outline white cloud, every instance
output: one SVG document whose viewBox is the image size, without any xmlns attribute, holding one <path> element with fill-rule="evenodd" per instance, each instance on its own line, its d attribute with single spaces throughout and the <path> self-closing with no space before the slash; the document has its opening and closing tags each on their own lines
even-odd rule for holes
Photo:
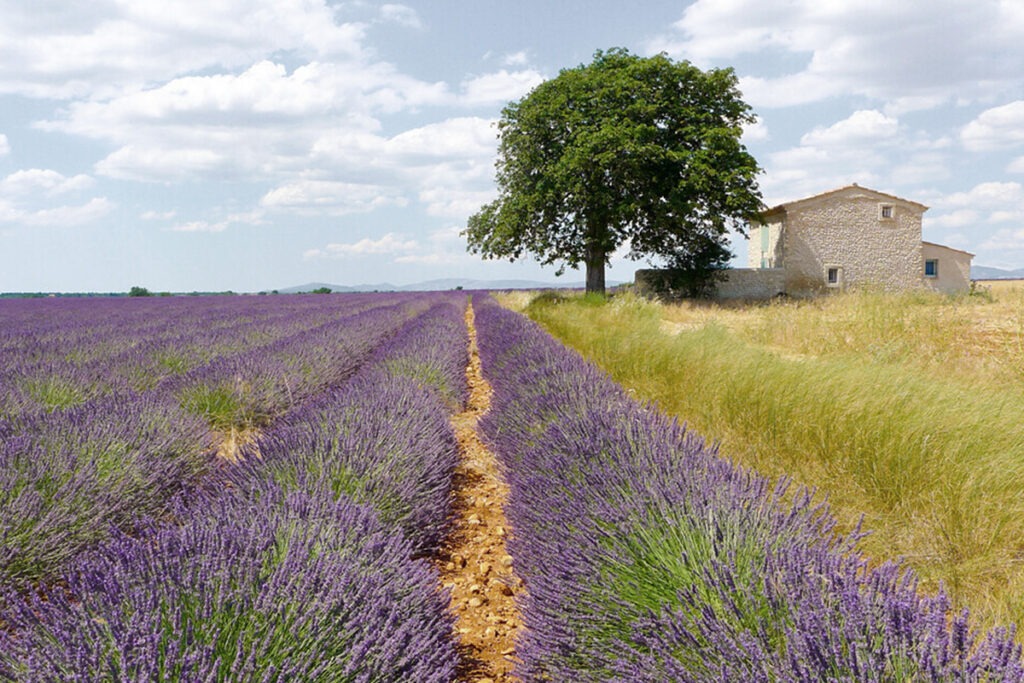
<svg viewBox="0 0 1024 683">
<path fill-rule="evenodd" d="M 519 99 L 528 93 L 546 79 L 542 74 L 532 69 L 513 71 L 503 70 L 478 76 L 467 80 L 462 83 L 462 95 L 459 100 L 462 105 L 475 107 L 501 105 Z"/>
<path fill-rule="evenodd" d="M 991 151 L 1024 143 L 1024 100 L 1018 100 L 1008 104 L 988 109 L 964 127 L 961 133 L 961 140 L 965 148 L 974 151 Z"/>
<path fill-rule="evenodd" d="M 1024 229 L 1000 229 L 987 238 L 980 246 L 981 249 L 995 253 L 1002 254 L 1010 252 L 1024 251 Z"/>
<path fill-rule="evenodd" d="M 42 227 L 57 228 L 76 227 L 92 223 L 109 214 L 116 207 L 111 201 L 104 197 L 92 199 L 81 205 L 69 205 L 40 209 L 27 209 L 19 208 L 12 202 L 0 200 L 0 221 L 30 227 Z"/>
<path fill-rule="evenodd" d="M 4 156 L 10 153 L 11 149 L 8 139 L 5 134 L 0 134 L 0 156 Z"/>
<path fill-rule="evenodd" d="M 229 163 L 228 157 L 214 150 L 199 148 L 192 149 L 161 145 L 161 141 L 155 139 L 151 146 L 128 145 L 117 150 L 98 162 L 95 167 L 97 173 L 104 176 L 125 180 L 158 181 L 168 181 L 185 180 L 226 168 Z M 163 140 L 164 144 L 171 141 Z"/>
<path fill-rule="evenodd" d="M 744 124 L 742 128 L 742 141 L 748 145 L 752 142 L 759 142 L 769 140 L 770 136 L 768 128 L 764 123 L 762 119 L 758 118 L 752 124 Z"/>
<path fill-rule="evenodd" d="M 173 3 L 139 2 L 101 2 L 78 6 L 67 3 L 51 3 L 43 10 L 38 3 L 7 2 L 0 18 L 0 92 L 25 94 L 34 97 L 103 97 L 212 67 L 234 69 L 273 54 L 289 52 L 314 58 L 361 56 L 365 29 L 363 24 L 337 24 L 334 10 L 323 0 L 224 0 L 204 2 L 192 1 Z"/>
<path fill-rule="evenodd" d="M 408 201 L 399 194 L 397 190 L 377 185 L 315 180 L 300 180 L 279 186 L 266 194 L 260 201 L 261 206 L 270 209 L 296 211 L 300 213 L 322 213 L 330 215 L 341 215 L 366 212 L 388 205 L 405 205 Z"/>
<path fill-rule="evenodd" d="M 364 238 L 352 243 L 330 243 L 322 249 L 314 249 L 306 251 L 304 255 L 306 259 L 321 258 L 343 258 L 359 256 L 382 255 L 410 252 L 417 250 L 420 246 L 416 240 L 404 239 L 392 233 L 388 233 L 378 239 Z"/>
<path fill-rule="evenodd" d="M 510 66 L 514 67 L 527 65 L 529 61 L 527 52 L 525 50 L 505 55 L 501 62 L 506 66 Z"/>
<path fill-rule="evenodd" d="M 200 220 L 183 222 L 170 228 L 171 231 L 180 232 L 195 232 L 216 233 L 223 232 L 233 225 L 237 224 L 252 225 L 259 225 L 264 223 L 264 210 L 257 209 L 252 211 L 229 214 L 221 220 L 216 221 Z M 169 218 L 174 216 L 175 212 L 171 211 L 164 214 L 157 214 L 161 218 Z"/>
<path fill-rule="evenodd" d="M 416 29 L 422 29 L 423 25 L 416 10 L 405 5 L 397 4 L 385 4 L 380 7 L 380 16 L 383 21 L 394 23 Z"/>
<path fill-rule="evenodd" d="M 936 216 L 928 216 L 927 221 L 929 226 L 944 228 L 958 228 L 976 225 L 979 223 L 979 213 L 971 209 L 958 209 L 947 213 Z"/>
<path fill-rule="evenodd" d="M 395 155 L 403 161 L 418 157 L 459 158 L 491 158 L 497 151 L 497 129 L 493 120 L 476 117 L 461 117 L 425 125 L 399 134 L 388 140 L 385 146 L 385 153 Z"/>
<path fill-rule="evenodd" d="M 427 238 L 427 244 L 420 247 L 410 253 L 396 257 L 394 262 L 405 264 L 438 265 L 453 265 L 470 262 L 474 259 L 466 251 L 465 239 L 461 234 L 463 226 L 449 226 L 431 232 Z"/>
<path fill-rule="evenodd" d="M 429 105 L 451 103 L 454 97 L 443 83 L 428 83 L 404 76 L 385 64 L 356 65 L 311 63 L 288 72 L 283 65 L 262 61 L 240 74 L 180 78 L 158 87 L 103 101 L 81 101 L 69 106 L 63 118 L 38 124 L 38 128 L 111 141 L 119 147 L 95 166 L 98 174 L 121 179 L 171 181 L 208 176 L 241 177 L 306 170 L 314 163 L 321 137 L 360 138 L 377 147 L 380 142 L 369 137 L 381 127 L 376 115 Z"/>
<path fill-rule="evenodd" d="M 917 185 L 923 185 L 948 180 L 953 174 L 950 165 L 951 161 L 949 155 L 938 152 L 921 151 L 911 154 L 907 161 L 897 164 L 891 168 L 890 176 L 895 184 L 900 186 Z"/>
<path fill-rule="evenodd" d="M 430 253 L 410 254 L 403 256 L 395 257 L 394 262 L 398 264 L 440 265 L 450 265 L 459 263 L 467 260 L 464 254 L 459 254 L 447 252 L 432 252 Z"/>
<path fill-rule="evenodd" d="M 94 180 L 89 176 L 80 174 L 72 177 L 67 177 L 56 171 L 45 169 L 30 169 L 15 172 L 0 181 L 0 194 L 11 196 L 24 196 L 39 193 L 50 196 L 79 191 L 91 188 L 94 184 Z"/>
<path fill-rule="evenodd" d="M 211 223 L 206 221 L 191 221 L 185 223 L 179 224 L 171 228 L 172 231 L 179 232 L 198 232 L 217 233 L 222 232 L 227 229 L 228 223 L 225 221 Z"/>
<path fill-rule="evenodd" d="M 139 215 L 139 219 L 148 221 L 155 220 L 169 220 L 174 218 L 177 212 L 175 210 L 171 210 L 163 212 L 159 212 L 154 210 L 148 210 Z"/>
<path fill-rule="evenodd" d="M 794 0 L 784 3 L 770 3 L 759 0 L 695 0 L 669 32 L 656 37 L 646 46 L 649 52 L 664 51 L 704 66 L 756 58 L 761 54 L 786 55 L 789 73 L 757 74 L 740 83 L 747 100 L 760 107 L 786 106 L 817 101 L 837 95 L 860 95 L 889 102 L 894 112 L 935 106 L 938 102 L 978 100 L 1020 84 L 1024 70 L 1024 56 L 1017 47 L 1024 38 L 1024 23 L 1013 3 L 1002 0 L 945 0 L 939 9 L 926 4 L 877 1 L 854 3 L 843 0 Z"/>
<path fill-rule="evenodd" d="M 891 139 L 896 136 L 898 129 L 898 120 L 887 116 L 875 110 L 861 110 L 855 112 L 849 117 L 826 128 L 815 128 L 801 138 L 801 144 L 809 146 L 817 146 L 830 147 L 856 145 Z"/>
<path fill-rule="evenodd" d="M 1024 203 L 1024 186 L 1016 182 L 987 182 L 979 184 L 965 192 L 959 192 L 946 195 L 936 202 L 936 206 L 952 209 L 995 210 L 1010 206 L 1016 207 Z"/>
</svg>

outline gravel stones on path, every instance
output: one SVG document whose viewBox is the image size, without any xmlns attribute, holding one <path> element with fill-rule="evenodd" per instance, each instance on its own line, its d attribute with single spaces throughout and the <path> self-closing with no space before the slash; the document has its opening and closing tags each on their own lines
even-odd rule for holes
<svg viewBox="0 0 1024 683">
<path fill-rule="evenodd" d="M 454 416 L 452 422 L 459 443 L 462 460 L 455 473 L 455 506 L 457 521 L 449 542 L 436 559 L 443 585 L 451 590 L 451 606 L 457 618 L 457 629 L 462 648 L 463 660 L 459 679 L 460 683 L 503 683 L 517 680 L 511 673 L 515 660 L 515 637 L 523 625 L 514 598 L 523 588 L 514 573 L 514 561 L 505 548 L 508 525 L 503 509 L 508 493 L 495 456 L 483 444 L 477 431 L 477 421 L 489 408 L 491 389 L 482 376 L 473 321 L 473 308 L 468 306 L 466 317 L 470 340 L 470 361 L 466 371 L 471 393 L 465 411 Z"/>
</svg>

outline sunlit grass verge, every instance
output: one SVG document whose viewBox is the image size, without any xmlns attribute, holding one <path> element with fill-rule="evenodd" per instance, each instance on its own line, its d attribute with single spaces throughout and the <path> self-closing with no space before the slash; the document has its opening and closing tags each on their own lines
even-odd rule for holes
<svg viewBox="0 0 1024 683">
<path fill-rule="evenodd" d="M 925 587 L 934 590 L 941 580 L 959 605 L 967 604 L 984 624 L 1024 622 L 1024 470 L 1024 408 L 1018 394 L 980 385 L 968 388 L 961 380 L 906 364 L 876 362 L 843 354 L 822 357 L 781 355 L 749 342 L 715 322 L 669 336 L 662 331 L 663 308 L 623 296 L 603 306 L 570 298 L 539 297 L 525 309 L 557 337 L 583 352 L 639 397 L 656 401 L 662 409 L 687 421 L 700 432 L 721 442 L 721 454 L 774 477 L 787 475 L 828 495 L 832 508 L 848 530 L 864 515 L 869 535 L 861 546 L 878 561 L 900 556 L 922 576 Z"/>
<path fill-rule="evenodd" d="M 118 534 L 64 576 L 74 600 L 55 590 L 46 599 L 9 593 L 0 640 L 0 676 L 11 681 L 67 680 L 254 681 L 451 681 L 457 657 L 452 639 L 453 620 L 428 564 L 412 559 L 409 541 L 380 523 L 371 508 L 298 493 L 287 494 L 270 485 L 250 502 L 234 495 L 201 500 L 190 510 L 181 510 L 181 526 L 143 523 L 133 536 Z"/>
</svg>

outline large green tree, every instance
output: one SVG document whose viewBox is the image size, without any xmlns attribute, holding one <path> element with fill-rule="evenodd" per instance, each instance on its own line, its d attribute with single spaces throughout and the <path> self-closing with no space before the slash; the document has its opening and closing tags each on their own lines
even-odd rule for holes
<svg viewBox="0 0 1024 683">
<path fill-rule="evenodd" d="M 741 98 L 732 69 L 701 70 L 687 62 L 676 62 L 664 55 L 642 58 L 622 49 L 597 52 L 592 63 L 565 70 L 504 109 L 498 125 L 497 198 L 470 218 L 465 232 L 470 250 L 487 258 L 517 259 L 529 252 L 545 265 L 559 264 L 559 272 L 585 264 L 587 292 L 605 292 L 605 266 L 613 251 L 628 243 L 630 258 L 657 257 L 672 263 L 703 262 L 685 251 L 698 244 L 705 253 L 722 253 L 707 247 L 708 242 L 725 246 L 729 229 L 755 219 L 763 206 L 756 180 L 760 167 L 740 142 L 743 125 L 755 121 L 750 108 Z"/>
</svg>

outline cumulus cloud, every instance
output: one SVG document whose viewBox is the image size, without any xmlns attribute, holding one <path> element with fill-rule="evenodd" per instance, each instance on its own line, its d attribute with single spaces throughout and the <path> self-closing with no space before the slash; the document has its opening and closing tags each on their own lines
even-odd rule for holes
<svg viewBox="0 0 1024 683">
<path fill-rule="evenodd" d="M 417 157 L 470 158 L 489 158 L 495 154 L 497 146 L 497 129 L 493 120 L 476 117 L 458 117 L 430 124 L 401 133 L 389 139 L 383 147 L 385 152 L 396 156 L 403 163 Z"/>
<path fill-rule="evenodd" d="M 981 243 L 980 249 L 989 252 L 994 255 L 1005 255 L 1009 253 L 1020 252 L 1024 252 L 1024 229 L 1016 228 L 1005 228 L 996 231 Z M 1008 263 L 1009 267 L 1018 267 L 1017 264 Z"/>
<path fill-rule="evenodd" d="M 825 128 L 815 128 L 801 138 L 801 144 L 809 146 L 835 147 L 840 146 L 856 145 L 892 139 L 898 134 L 898 120 L 875 110 L 861 110 L 853 113 L 850 117 Z"/>
<path fill-rule="evenodd" d="M 874 110 L 862 110 L 828 126 L 820 126 L 803 135 L 798 146 L 767 154 L 766 161 L 767 176 L 762 184 L 762 189 L 769 204 L 794 199 L 855 182 L 869 186 L 878 186 L 892 170 L 889 153 L 895 146 L 909 144 L 897 135 L 899 127 L 898 120 Z"/>
<path fill-rule="evenodd" d="M 937 206 L 950 209 L 997 210 L 1004 207 L 1021 205 L 1024 201 L 1024 186 L 1016 182 L 986 182 L 977 185 L 967 191 L 948 194 L 936 202 Z"/>
<path fill-rule="evenodd" d="M 0 156 L 3 156 L 9 154 L 11 150 L 10 145 L 8 139 L 5 134 L 0 134 Z"/>
<path fill-rule="evenodd" d="M 769 129 L 759 117 L 754 122 L 743 126 L 742 141 L 746 144 L 753 142 L 765 141 L 770 139 Z"/>
<path fill-rule="evenodd" d="M 394 189 L 377 185 L 315 180 L 300 180 L 279 186 L 266 194 L 260 201 L 261 206 L 270 209 L 287 209 L 309 214 L 321 213 L 331 215 L 341 215 L 366 212 L 388 205 L 405 205 L 408 201 Z"/>
<path fill-rule="evenodd" d="M 941 101 L 978 100 L 1020 84 L 1024 58 L 1017 47 L 1024 36 L 1024 22 L 1014 4 L 1000 0 L 947 0 L 940 11 L 928 11 L 913 3 L 884 2 L 850 3 L 845 0 L 796 0 L 784 3 L 768 3 L 757 0 L 695 0 L 668 32 L 653 38 L 646 48 L 652 52 L 664 51 L 707 67 L 771 52 L 787 54 L 792 67 L 788 73 L 755 74 L 740 82 L 747 99 L 758 107 L 777 107 L 812 102 L 838 95 L 860 95 L 886 101 L 893 110 L 906 111 L 934 106 Z"/>
<path fill-rule="evenodd" d="M 906 130 L 896 116 L 872 109 L 856 110 L 841 120 L 814 127 L 802 136 L 798 145 L 765 154 L 762 160 L 768 172 L 761 187 L 770 204 L 810 195 L 854 182 L 889 191 L 939 182 L 951 177 L 951 141 L 945 137 L 932 138 L 922 130 Z"/>
<path fill-rule="evenodd" d="M 507 54 L 502 58 L 502 63 L 507 66 L 524 66 L 528 64 L 529 60 L 527 52 L 524 50 L 513 53 Z"/>
<path fill-rule="evenodd" d="M 23 208 L 10 201 L 0 199 L 0 221 L 23 226 L 57 228 L 76 227 L 93 223 L 109 214 L 116 206 L 103 196 L 78 205 L 66 205 L 43 208 Z"/>
<path fill-rule="evenodd" d="M 321 258 L 343 258 L 376 255 L 386 255 L 416 251 L 419 247 L 418 241 L 411 239 L 404 239 L 392 233 L 388 233 L 377 239 L 366 238 L 350 243 L 331 243 L 320 249 L 307 250 L 304 255 L 306 259 Z"/>
<path fill-rule="evenodd" d="M 480 75 L 462 82 L 462 94 L 460 98 L 460 104 L 474 107 L 500 105 L 519 99 L 545 80 L 545 76 L 533 69 L 513 71 L 502 69 L 496 72 Z"/>
<path fill-rule="evenodd" d="M 1018 100 L 1009 104 L 987 109 L 964 127 L 961 133 L 961 140 L 965 148 L 972 151 L 990 151 L 1024 143 L 1024 100 Z"/>
<path fill-rule="evenodd" d="M 962 247 L 991 259 L 1002 250 L 1020 248 L 1020 237 L 1024 232 L 1016 227 L 1024 223 L 1024 185 L 1014 182 L 987 182 L 978 184 L 966 191 L 935 196 L 932 200 L 933 208 L 927 219 L 927 226 L 948 229 L 969 229 L 974 236 L 973 243 L 965 243 Z M 1010 226 L 990 232 L 994 226 Z M 944 237 L 945 242 L 950 243 L 948 238 Z"/>
<path fill-rule="evenodd" d="M 159 212 L 154 210 L 149 210 L 139 214 L 139 219 L 148 221 L 159 220 L 169 220 L 174 218 L 177 212 L 175 210 L 171 210 L 163 212 Z"/>
<path fill-rule="evenodd" d="M 928 221 L 929 226 L 945 228 L 958 228 L 976 225 L 980 222 L 980 217 L 977 211 L 970 209 L 959 209 L 937 216 L 929 216 Z"/>
<path fill-rule="evenodd" d="M 231 69 L 251 64 L 255 57 L 287 52 L 312 58 L 338 57 L 351 58 L 363 55 L 364 24 L 336 22 L 334 10 L 323 0 L 223 0 L 215 3 L 190 0 L 171 4 L 146 2 L 52 3 L 42 12 L 36 3 L 6 3 L 0 23 L 0 91 L 42 98 L 104 97 L 213 67 Z"/>
<path fill-rule="evenodd" d="M 171 228 L 172 231 L 179 232 L 196 232 L 215 233 L 222 232 L 227 229 L 228 225 L 226 221 L 215 222 L 201 221 L 189 221 L 189 222 L 178 224 Z"/>
<path fill-rule="evenodd" d="M 289 71 L 282 65 L 264 60 L 238 75 L 225 74 L 179 78 L 163 85 L 103 101 L 83 101 L 70 104 L 63 117 L 37 124 L 43 130 L 82 135 L 112 142 L 119 147 L 96 165 L 96 173 L 113 178 L 164 182 L 208 176 L 241 177 L 299 170 L 315 165 L 319 139 L 331 136 L 350 139 L 360 136 L 374 146 L 378 144 L 370 138 L 381 126 L 377 116 L 426 105 L 451 103 L 454 97 L 443 83 L 429 83 L 405 76 L 386 64 L 373 64 L 351 69 L 341 64 L 312 63 Z"/>
<path fill-rule="evenodd" d="M 29 169 L 15 172 L 0 180 L 0 194 L 11 196 L 22 196 L 40 194 L 47 196 L 51 196 L 90 189 L 94 184 L 94 180 L 89 176 L 81 174 L 70 177 L 65 176 L 57 171 L 46 169 Z"/>
<path fill-rule="evenodd" d="M 237 224 L 254 225 L 264 224 L 264 211 L 260 209 L 229 214 L 220 220 L 197 220 L 180 223 L 170 228 L 171 231 L 178 232 L 205 233 L 218 233 L 226 230 L 233 225 Z M 157 214 L 157 218 L 172 218 L 176 213 L 172 211 L 164 214 Z"/>
<path fill-rule="evenodd" d="M 94 222 L 110 213 L 115 205 L 105 197 L 94 197 L 82 203 L 59 203 L 73 201 L 66 196 L 80 194 L 94 186 L 94 179 L 84 174 L 66 176 L 51 169 L 29 169 L 18 171 L 0 179 L 0 222 L 29 227 L 74 227 Z"/>
<path fill-rule="evenodd" d="M 466 251 L 465 239 L 461 234 L 462 226 L 450 226 L 429 232 L 425 243 L 408 254 L 397 256 L 394 263 L 429 265 L 454 265 L 471 262 L 473 258 Z"/>
<path fill-rule="evenodd" d="M 423 26 L 419 16 L 415 9 L 402 4 L 385 4 L 380 7 L 380 16 L 383 21 L 397 24 L 411 28 L 422 30 Z"/>
</svg>

